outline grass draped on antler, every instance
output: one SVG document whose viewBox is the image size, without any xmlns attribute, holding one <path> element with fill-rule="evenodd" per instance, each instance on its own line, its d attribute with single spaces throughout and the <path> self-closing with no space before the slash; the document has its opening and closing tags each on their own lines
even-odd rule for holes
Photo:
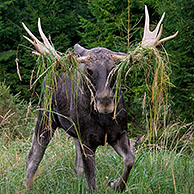
<svg viewBox="0 0 194 194">
<path fill-rule="evenodd" d="M 49 117 L 49 119 L 44 119 L 48 121 L 47 127 L 52 133 L 52 114 L 56 114 L 66 119 L 72 123 L 71 127 L 74 127 L 81 145 L 84 152 L 83 145 L 81 139 L 79 124 L 79 121 L 76 126 L 74 121 L 69 117 L 52 111 L 52 104 L 55 99 L 55 90 L 57 86 L 57 81 L 59 77 L 63 76 L 66 78 L 70 79 L 72 87 L 72 93 L 74 106 L 75 106 L 77 110 L 77 103 L 78 91 L 83 89 L 83 82 L 88 88 L 91 93 L 91 103 L 93 103 L 95 107 L 94 96 L 92 88 L 94 87 L 89 79 L 83 70 L 82 65 L 78 62 L 77 57 L 73 51 L 70 49 L 65 53 L 57 53 L 59 57 L 53 57 L 52 53 L 47 53 L 49 54 L 39 56 L 35 67 L 37 71 L 35 81 L 33 82 L 31 88 L 35 85 L 38 80 L 42 83 L 41 95 L 40 97 L 41 109 L 38 109 L 43 111 L 44 116 L 43 118 Z M 40 136 L 43 131 L 41 131 L 45 129 L 40 129 Z M 65 93 L 68 95 L 68 92 Z M 45 122 L 44 120 L 41 122 Z M 68 88 L 63 88 L 66 89 Z"/>
<path fill-rule="evenodd" d="M 76 98 L 79 87 L 80 87 L 79 84 L 82 80 L 80 75 L 82 72 L 82 68 L 81 70 L 80 66 L 77 61 L 77 58 L 72 50 L 68 50 L 66 53 L 62 54 L 63 53 L 59 53 L 57 54 L 61 57 L 57 59 L 54 57 L 52 57 L 51 53 L 48 53 L 48 54 L 44 56 L 40 55 L 37 60 L 36 67 L 35 67 L 37 72 L 36 75 L 35 81 L 33 82 L 31 88 L 35 85 L 38 80 L 42 83 L 41 95 L 40 99 L 41 103 L 41 110 L 43 111 L 44 117 L 49 117 L 48 121 L 47 126 L 48 129 L 52 129 L 51 125 L 52 123 L 52 114 L 54 113 L 52 110 L 52 104 L 55 99 L 54 91 L 55 91 L 57 84 L 57 80 L 61 74 L 62 73 L 71 80 L 71 84 L 77 83 L 76 84 L 75 90 L 72 90 L 73 94 L 73 97 Z M 79 129 L 71 119 L 64 116 L 63 116 L 71 122 L 77 132 L 79 138 Z M 74 99 L 74 103 L 76 103 L 76 99 Z M 39 132 L 42 133 L 42 131 Z M 63 115 L 58 115 L 61 116 Z"/>
<path fill-rule="evenodd" d="M 158 130 L 162 127 L 161 125 L 162 123 L 164 128 L 166 124 L 166 117 L 168 106 L 168 90 L 170 85 L 171 85 L 169 77 L 170 71 L 169 64 L 168 55 L 165 50 L 160 51 L 155 47 L 148 47 L 144 48 L 140 46 L 138 46 L 118 64 L 111 73 L 110 80 L 116 73 L 115 91 L 116 89 L 115 96 L 115 112 L 114 116 L 116 116 L 116 110 L 117 102 L 119 98 L 119 94 L 122 86 L 127 86 L 127 83 L 131 81 L 132 82 L 137 79 L 137 75 L 140 74 L 144 76 L 140 78 L 139 82 L 144 84 L 143 91 L 140 93 L 143 94 L 141 98 L 142 102 L 142 113 L 147 123 L 146 122 L 148 132 L 148 136 L 150 141 L 154 142 L 154 141 L 158 134 Z M 124 92 L 125 95 L 130 92 L 130 88 Z"/>
</svg>

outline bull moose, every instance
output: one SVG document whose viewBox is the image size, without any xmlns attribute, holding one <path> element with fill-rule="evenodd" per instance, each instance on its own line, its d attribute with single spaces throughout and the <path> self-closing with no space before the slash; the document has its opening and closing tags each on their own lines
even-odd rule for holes
<svg viewBox="0 0 194 194">
<path fill-rule="evenodd" d="M 99 145 L 104 145 L 106 140 L 123 159 L 124 163 L 124 169 L 122 175 L 117 179 L 109 182 L 110 187 L 118 191 L 123 191 L 131 169 L 134 163 L 135 157 L 130 147 L 130 143 L 127 132 L 127 115 L 125 109 L 124 101 L 121 92 L 117 107 L 116 119 L 113 119 L 114 105 L 114 91 L 111 82 L 108 78 L 112 68 L 116 65 L 118 60 L 121 60 L 126 57 L 126 54 L 118 52 L 114 52 L 106 48 L 99 47 L 91 49 L 84 48 L 77 43 L 74 47 L 74 51 L 77 56 L 77 60 L 82 66 L 83 71 L 87 74 L 90 81 L 94 87 L 92 89 L 94 93 L 94 100 L 96 107 L 91 104 L 91 92 L 88 87 L 84 86 L 76 93 L 76 106 L 74 102 L 74 91 L 79 85 L 74 80 L 73 84 L 68 76 L 63 73 L 57 79 L 57 83 L 53 92 L 53 99 L 51 107 L 53 113 L 51 118 L 43 114 L 43 110 L 39 111 L 38 118 L 33 135 L 31 148 L 26 159 L 27 183 L 27 187 L 29 190 L 32 186 L 33 178 L 48 145 L 57 127 L 63 128 L 74 140 L 76 151 L 75 165 L 74 169 L 76 174 L 80 177 L 85 171 L 85 179 L 90 193 L 97 189 L 96 184 L 95 157 L 95 151 Z M 143 39 L 141 43 L 142 48 L 156 46 L 163 42 L 173 38 L 176 36 L 178 32 L 171 36 L 160 40 L 163 26 L 161 24 L 164 17 L 164 13 L 153 33 L 149 29 L 149 15 L 146 5 L 145 7 L 145 23 Z M 38 28 L 43 42 L 40 42 L 23 23 L 23 26 L 33 40 L 23 36 L 34 45 L 37 51 L 36 54 L 45 56 L 46 54 L 51 53 L 54 58 L 60 60 L 60 56 L 56 51 L 43 33 L 39 18 L 38 23 Z M 80 134 L 79 138 L 75 127 L 75 126 L 79 125 Z M 74 126 L 67 118 L 68 116 L 75 124 Z M 50 119 L 51 125 L 48 126 L 48 119 Z M 134 58 L 137 56 L 131 56 Z"/>
</svg>

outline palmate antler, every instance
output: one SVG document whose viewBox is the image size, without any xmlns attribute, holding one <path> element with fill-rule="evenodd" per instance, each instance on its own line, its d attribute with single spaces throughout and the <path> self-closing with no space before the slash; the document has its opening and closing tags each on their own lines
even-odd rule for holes
<svg viewBox="0 0 194 194">
<path fill-rule="evenodd" d="M 163 24 L 161 25 L 162 22 L 164 18 L 165 14 L 165 11 L 163 14 L 161 18 L 154 31 L 151 32 L 149 28 L 149 22 L 150 22 L 148 10 L 146 4 L 145 6 L 145 21 L 144 32 L 143 39 L 141 43 L 141 47 L 145 48 L 148 47 L 152 47 L 157 46 L 163 42 L 167 41 L 168 40 L 173 39 L 178 33 L 178 31 L 173 35 L 167 37 L 160 40 L 161 34 L 162 36 Z M 125 56 L 119 55 L 115 55 L 112 57 L 116 60 L 121 60 L 127 57 Z"/>
<path fill-rule="evenodd" d="M 163 24 L 161 25 L 165 15 L 165 11 L 163 14 L 161 18 L 154 31 L 151 32 L 149 28 L 149 22 L 150 22 L 148 10 L 146 4 L 145 7 L 145 21 L 144 32 L 143 39 L 141 45 L 143 47 L 152 46 L 150 47 L 157 46 L 163 42 L 167 41 L 168 40 L 173 39 L 178 33 L 178 31 L 173 35 L 167 37 L 160 40 L 159 40 L 162 34 L 163 26 Z M 160 25 L 162 26 L 160 27 L 160 26 Z M 159 27 L 160 29 L 159 31 Z"/>
<path fill-rule="evenodd" d="M 39 17 L 38 20 L 38 29 L 41 37 L 43 41 L 44 42 L 39 41 L 27 27 L 22 21 L 22 24 L 23 26 L 26 31 L 32 39 L 32 40 L 29 38 L 25 36 L 22 36 L 31 43 L 35 47 L 37 51 L 33 51 L 32 53 L 39 56 L 41 55 L 44 56 L 49 56 L 53 59 L 55 59 L 59 60 L 61 57 L 54 48 L 49 41 L 45 35 L 42 30 L 40 19 Z M 88 60 L 88 57 L 79 57 L 76 59 L 80 62 L 86 62 L 84 61 Z"/>
<path fill-rule="evenodd" d="M 54 58 L 59 59 L 61 58 L 59 54 L 57 54 L 56 50 L 54 48 L 50 43 L 48 39 L 46 37 L 42 30 L 41 24 L 40 22 L 40 18 L 38 18 L 38 29 L 40 34 L 43 41 L 43 43 L 36 38 L 27 27 L 23 22 L 22 24 L 23 26 L 26 31 L 33 40 L 29 39 L 28 37 L 24 36 L 23 37 L 29 41 L 33 46 L 34 44 L 34 46 L 38 52 L 33 52 L 33 54 L 47 56 L 45 55 L 49 55 L 48 54 Z"/>
</svg>

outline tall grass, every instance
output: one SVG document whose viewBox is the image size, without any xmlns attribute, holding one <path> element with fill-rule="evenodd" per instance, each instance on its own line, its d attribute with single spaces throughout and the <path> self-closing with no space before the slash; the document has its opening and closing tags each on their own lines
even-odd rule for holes
<svg viewBox="0 0 194 194">
<path fill-rule="evenodd" d="M 150 193 L 158 194 L 171 193 L 183 193 L 188 194 L 193 193 L 194 171 L 194 158 L 190 155 L 178 155 L 175 151 L 161 150 L 153 157 L 152 152 L 148 149 L 144 148 L 139 150 L 136 154 L 136 161 L 129 178 L 126 189 L 123 193 L 145 194 Z M 82 177 L 81 181 L 76 177 L 73 171 L 75 154 L 73 142 L 71 139 L 67 139 L 64 131 L 57 130 L 56 134 L 49 145 L 35 177 L 33 189 L 28 193 L 47 193 L 86 194 L 85 183 Z M 9 145 L 5 145 L 0 142 L 1 149 L 0 156 L 0 193 L 4 194 L 19 193 L 26 193 L 25 180 L 25 158 L 30 147 L 31 139 L 17 139 L 9 143 Z M 123 160 L 113 151 L 111 147 L 107 146 L 105 147 L 99 147 L 96 154 L 96 164 L 98 193 L 114 194 L 117 193 L 107 186 L 110 180 L 118 178 L 122 171 L 123 167 Z"/>
<path fill-rule="evenodd" d="M 64 73 L 64 76 L 72 81 L 72 87 L 76 82 L 79 86 L 80 79 L 79 75 L 81 71 L 81 69 L 77 62 L 75 54 L 70 50 L 67 50 L 67 52 L 63 54 L 61 53 L 57 53 L 60 54 L 60 59 L 55 59 L 57 58 L 53 57 L 52 53 L 47 54 L 46 57 L 40 56 L 38 57 L 36 65 L 33 71 L 31 76 L 30 87 L 31 89 L 35 86 L 37 82 L 41 82 L 42 86 L 40 98 L 41 102 L 41 108 L 48 111 L 47 114 L 49 118 L 48 121 L 49 128 L 51 128 L 52 106 L 52 102 L 55 97 L 53 93 L 56 88 L 58 79 L 61 75 L 61 73 Z M 75 92 L 73 89 L 73 92 L 77 93 L 78 87 L 76 88 L 75 86 Z M 46 114 L 45 110 L 42 114 Z M 43 98 L 41 97 L 44 96 Z"/>
</svg>

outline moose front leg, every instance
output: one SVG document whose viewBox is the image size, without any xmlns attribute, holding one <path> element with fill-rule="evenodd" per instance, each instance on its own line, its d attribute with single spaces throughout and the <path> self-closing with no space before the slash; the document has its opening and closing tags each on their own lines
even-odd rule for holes
<svg viewBox="0 0 194 194">
<path fill-rule="evenodd" d="M 34 132 L 32 140 L 32 145 L 28 155 L 26 158 L 26 171 L 27 185 L 27 189 L 31 189 L 32 187 L 33 182 L 33 178 L 38 167 L 41 160 L 42 160 L 44 153 L 46 149 L 46 146 L 41 145 Z"/>
<path fill-rule="evenodd" d="M 40 163 L 44 155 L 46 149 L 57 127 L 55 123 L 53 121 L 52 125 L 52 129 L 49 129 L 41 122 L 42 118 L 42 114 L 43 113 L 39 112 L 39 116 L 33 135 L 31 148 L 26 158 L 26 169 L 27 185 L 27 189 L 31 189 L 32 187 L 33 182 L 33 178 Z M 43 129 L 43 131 L 40 135 L 40 130 Z"/>
<path fill-rule="evenodd" d="M 135 158 L 133 154 L 130 149 L 129 140 L 127 134 L 128 133 L 124 133 L 120 138 L 121 139 L 118 139 L 116 143 L 112 145 L 112 146 L 119 155 L 123 158 L 124 162 L 124 169 L 122 174 L 121 177 L 115 180 L 109 182 L 109 186 L 114 189 L 118 191 L 123 191 L 125 187 L 130 171 L 134 163 L 134 160 Z"/>
<path fill-rule="evenodd" d="M 80 179 L 84 171 L 82 155 L 80 144 L 79 140 L 77 138 L 73 138 L 74 140 L 74 141 L 76 152 L 75 165 L 74 170 L 76 174 L 77 174 Z"/>
<path fill-rule="evenodd" d="M 88 188 L 90 193 L 92 194 L 93 192 L 93 191 L 97 190 L 96 183 L 96 175 L 95 158 L 95 150 L 90 148 L 89 147 L 84 145 L 84 150 L 82 150 L 83 166 L 84 166 L 85 178 L 86 179 Z"/>
</svg>

